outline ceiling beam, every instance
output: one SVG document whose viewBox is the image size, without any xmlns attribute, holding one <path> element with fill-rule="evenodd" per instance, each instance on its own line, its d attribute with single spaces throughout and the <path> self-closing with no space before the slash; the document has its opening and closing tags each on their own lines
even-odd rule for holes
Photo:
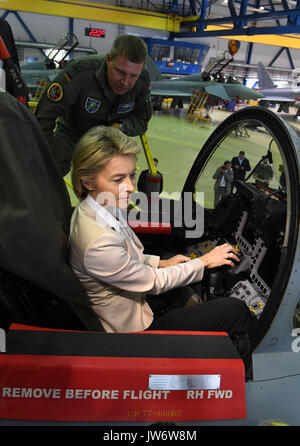
<svg viewBox="0 0 300 446">
<path fill-rule="evenodd" d="M 289 48 L 300 49 L 300 35 L 288 34 L 284 34 L 280 35 L 276 34 L 259 35 L 234 35 L 233 27 L 228 25 L 223 27 L 217 26 L 209 26 L 207 29 L 208 32 L 216 32 L 221 31 L 221 35 L 217 38 L 222 38 L 227 40 L 234 39 L 245 42 L 267 45 L 270 45 L 278 47 L 284 47 Z M 180 37 L 181 33 L 173 34 L 173 37 L 178 38 Z"/>
<path fill-rule="evenodd" d="M 171 32 L 179 31 L 180 27 L 181 17 L 174 13 L 166 14 L 149 11 L 137 10 L 129 8 L 118 7 L 96 3 L 73 0 L 1 0 L 1 8 L 9 10 L 40 14 L 66 17 L 108 23 L 122 24 L 124 25 L 163 30 Z"/>
<path fill-rule="evenodd" d="M 174 13 L 166 14 L 132 9 L 76 0 L 1 0 L 0 4 L 2 9 L 23 12 L 66 17 L 70 17 L 97 22 L 112 23 L 138 27 L 162 30 L 172 33 L 173 38 L 189 37 L 190 38 L 215 36 L 216 37 L 228 39 L 234 38 L 241 41 L 284 47 L 300 49 L 300 35 L 296 35 L 292 34 L 297 28 L 290 27 L 288 32 L 281 28 L 282 35 L 278 35 L 279 27 L 273 28 L 274 34 L 264 35 L 260 35 L 262 28 L 252 29 L 251 33 L 238 34 L 231 24 L 214 25 L 210 24 L 200 36 L 198 32 L 180 33 L 180 28 L 184 23 L 193 19 L 199 19 L 199 16 L 185 17 L 181 17 Z M 239 10 L 243 15 L 237 15 L 238 20 L 243 21 L 244 18 L 245 8 Z"/>
<path fill-rule="evenodd" d="M 175 38 L 206 37 L 223 37 L 227 36 L 227 38 L 245 36 L 271 35 L 296 34 L 300 34 L 300 25 L 287 25 L 277 26 L 264 26 L 260 27 L 252 26 L 241 28 L 233 26 L 229 26 L 228 28 L 215 26 L 209 26 L 204 30 L 199 30 L 176 33 L 172 33 L 172 38 L 177 37 Z M 274 42 L 275 43 L 277 46 L 277 42 Z"/>
</svg>

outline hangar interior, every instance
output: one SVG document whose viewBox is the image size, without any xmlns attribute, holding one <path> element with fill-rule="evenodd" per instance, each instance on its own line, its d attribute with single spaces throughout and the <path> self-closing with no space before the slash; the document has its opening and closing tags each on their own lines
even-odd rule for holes
<svg viewBox="0 0 300 446">
<path fill-rule="evenodd" d="M 21 68 L 44 59 L 62 37 L 70 33 L 69 41 L 60 48 L 54 51 L 56 64 L 65 57 L 70 60 L 89 54 L 104 54 L 109 52 L 113 40 L 119 35 L 128 33 L 144 37 L 149 54 L 166 78 L 184 77 L 186 73 L 201 72 L 221 54 L 229 54 L 228 41 L 238 41 L 239 46 L 222 71 L 225 77 L 233 76 L 241 84 L 256 87 L 258 64 L 262 61 L 278 88 L 296 86 L 298 78 L 297 68 L 300 64 L 299 39 L 297 32 L 298 11 L 294 3 L 260 1 L 251 7 L 247 2 L 217 1 L 206 2 L 166 1 L 116 1 L 90 2 L 80 1 L 75 4 L 66 0 L 63 6 L 56 2 L 43 2 L 42 6 L 34 2 L 14 2 L 7 0 L 4 9 L 0 10 L 1 16 L 9 22 L 15 39 Z M 173 107 L 171 99 L 164 99 L 160 108 L 154 112 L 149 124 L 147 133 L 150 161 L 155 157 L 159 159 L 158 170 L 163 173 L 164 187 L 160 197 L 172 198 L 181 192 L 199 151 L 214 129 L 234 111 L 249 105 L 252 101 L 230 101 L 218 100 L 215 105 L 205 109 L 205 115 L 189 118 L 190 99 L 180 107 Z M 209 162 L 203 176 L 195 186 L 196 190 L 204 192 L 204 203 L 207 208 L 214 209 L 214 181 L 213 176 L 215 169 L 227 159 L 231 160 L 241 150 L 245 151 L 253 168 L 265 153 L 266 147 L 273 142 L 261 132 L 253 134 L 252 126 L 243 125 L 239 131 L 234 131 L 222 145 L 222 156 L 218 150 Z M 282 160 L 278 154 L 276 162 L 277 169 L 270 184 L 276 189 L 279 183 Z M 149 167 L 149 153 L 138 157 L 137 174 Z M 290 107 L 290 113 L 284 113 L 285 118 L 289 120 L 297 132 L 298 124 L 294 108 Z M 76 205 L 78 200 L 72 189 L 70 173 L 65 178 L 72 204 Z M 75 38 L 78 44 L 65 56 Z M 142 26 L 136 28 L 137 17 Z M 255 139 L 256 152 L 251 151 Z M 274 104 L 271 108 L 276 111 Z"/>
<path fill-rule="evenodd" d="M 283 2 L 258 2 L 255 7 L 238 2 L 215 1 L 206 3 L 204 8 L 200 2 L 172 1 L 129 1 L 77 2 L 76 7 L 65 2 L 63 7 L 55 2 L 43 2 L 42 6 L 34 2 L 13 2 L 9 0 L 5 2 L 6 9 L 0 9 L 1 16 L 7 20 L 11 26 L 17 46 L 20 65 L 24 66 L 31 62 L 41 60 L 48 54 L 55 43 L 66 33 L 74 33 L 80 43 L 65 59 L 81 57 L 88 54 L 104 54 L 109 51 L 112 42 L 119 34 L 130 33 L 145 37 L 149 47 L 151 39 L 159 42 L 157 57 L 165 65 L 170 64 L 172 55 L 163 41 L 170 38 L 179 43 L 189 43 L 200 46 L 202 54 L 198 69 L 203 70 L 211 60 L 228 50 L 229 39 L 236 38 L 237 32 L 240 46 L 232 61 L 223 70 L 226 77 L 232 76 L 244 85 L 257 87 L 258 80 L 257 71 L 258 62 L 262 62 L 267 68 L 275 84 L 279 87 L 291 87 L 296 85 L 298 80 L 297 67 L 300 67 L 299 37 L 293 33 L 293 14 L 294 3 L 290 2 L 287 7 Z M 227 116 L 227 112 L 218 106 L 212 115 L 212 123 L 201 119 L 194 127 L 185 122 L 186 113 L 180 109 L 170 110 L 170 100 L 165 100 L 164 109 L 160 112 L 155 112 L 149 125 L 148 136 L 153 156 L 159 158 L 159 169 L 165 173 L 164 193 L 169 194 L 175 190 L 181 190 L 193 159 L 198 151 L 199 145 L 204 142 L 214 126 Z M 88 27 L 106 31 L 100 38 L 86 35 Z M 185 68 L 193 63 L 187 52 L 179 54 L 180 46 L 176 52 L 185 64 Z M 148 167 L 146 159 L 142 156 L 139 161 L 138 172 Z M 228 27 L 235 27 L 235 33 L 228 37 Z M 174 154 L 172 167 L 168 161 L 170 151 Z M 206 28 L 198 24 L 204 17 L 207 22 Z M 137 16 L 144 27 L 135 27 Z M 169 73 L 165 70 L 165 76 L 176 76 L 176 72 Z M 70 194 L 75 205 L 76 199 L 70 189 Z M 183 148 L 185 156 L 178 161 Z M 243 22 L 236 20 L 238 16 L 243 16 Z M 56 57 L 58 61 L 63 56 L 60 52 Z"/>
<path fill-rule="evenodd" d="M 228 53 L 228 42 L 233 39 L 238 40 L 240 46 L 222 72 L 226 78 L 231 75 L 242 84 L 255 87 L 258 81 L 257 69 L 260 61 L 266 66 L 277 88 L 297 86 L 298 76 L 297 69 L 300 65 L 300 40 L 297 34 L 298 12 L 295 2 L 271 2 L 262 0 L 251 6 L 246 2 L 220 1 L 199 2 L 195 1 L 115 1 L 92 2 L 79 1 L 74 4 L 68 0 L 62 5 L 57 2 L 45 2 L 41 5 L 34 1 L 22 2 L 6 0 L 6 9 L 0 9 L 0 15 L 9 22 L 15 39 L 21 68 L 44 59 L 62 36 L 71 33 L 70 41 L 65 46 L 72 45 L 73 33 L 79 44 L 65 57 L 69 60 L 89 54 L 104 54 L 110 50 L 111 43 L 118 35 L 127 33 L 144 37 L 150 54 L 167 78 L 182 77 L 192 69 L 202 71 L 221 54 Z M 147 132 L 151 155 L 159 159 L 159 171 L 163 172 L 164 186 L 161 196 L 166 198 L 181 192 L 196 155 L 215 127 L 232 112 L 252 102 L 239 100 L 235 103 L 219 100 L 216 107 L 209 107 L 208 119 L 204 116 L 192 120 L 187 119 L 189 102 L 182 107 L 171 107 L 171 99 L 164 99 L 161 108 L 153 113 Z M 227 156 L 229 160 L 242 149 L 249 155 L 251 164 L 255 165 L 256 157 L 249 152 L 252 142 L 246 129 L 233 137 Z M 200 183 L 205 195 L 205 205 L 213 209 L 213 171 L 217 166 L 215 162 L 210 164 L 208 172 Z M 143 154 L 138 158 L 137 175 L 148 167 L 149 161 Z M 298 124 L 295 110 L 290 106 L 290 113 L 283 114 L 298 131 Z M 69 174 L 65 179 L 73 206 L 78 202 L 72 190 Z M 55 53 L 55 61 L 59 61 L 65 55 L 64 50 Z M 176 57 L 183 67 L 172 70 Z M 226 160 L 215 158 L 220 165 Z M 138 21 L 142 23 L 140 27 L 134 26 Z M 262 142 L 262 153 L 265 146 Z"/>
</svg>

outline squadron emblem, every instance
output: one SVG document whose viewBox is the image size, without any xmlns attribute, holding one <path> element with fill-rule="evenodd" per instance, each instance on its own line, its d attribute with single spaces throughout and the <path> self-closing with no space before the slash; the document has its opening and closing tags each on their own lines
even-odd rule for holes
<svg viewBox="0 0 300 446">
<path fill-rule="evenodd" d="M 87 97 L 85 104 L 85 108 L 87 112 L 92 113 L 93 113 L 97 112 L 100 106 L 101 102 L 100 100 L 94 99 L 90 97 Z"/>
<path fill-rule="evenodd" d="M 50 85 L 47 92 L 47 96 L 49 100 L 53 102 L 57 102 L 61 100 L 63 96 L 63 90 L 62 86 L 58 83 L 54 83 Z"/>
</svg>

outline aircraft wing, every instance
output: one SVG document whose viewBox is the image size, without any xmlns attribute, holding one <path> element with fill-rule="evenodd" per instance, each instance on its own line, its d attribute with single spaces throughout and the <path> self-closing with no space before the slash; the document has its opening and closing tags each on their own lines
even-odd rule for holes
<svg viewBox="0 0 300 446">
<path fill-rule="evenodd" d="M 205 91 L 207 94 L 219 97 L 224 100 L 249 99 L 256 99 L 264 97 L 263 95 L 255 90 L 248 88 L 238 84 L 230 84 L 214 82 L 195 82 L 173 79 L 175 80 L 169 80 L 153 81 L 151 84 L 151 95 L 156 96 L 174 97 L 178 96 L 185 97 L 191 96 L 196 90 Z"/>
<path fill-rule="evenodd" d="M 219 97 L 224 100 L 230 100 L 232 99 L 228 93 L 225 87 L 225 84 L 219 83 L 212 83 L 212 85 L 208 85 L 204 86 L 204 90 L 210 95 L 216 96 Z"/>
<path fill-rule="evenodd" d="M 224 87 L 224 84 L 219 83 L 207 82 L 194 82 L 179 80 L 181 81 L 173 80 L 162 80 L 164 81 L 151 82 L 151 95 L 157 96 L 174 97 L 178 96 L 183 97 L 189 97 L 194 94 L 195 90 L 202 91 L 207 93 L 221 98 L 225 100 L 229 100 L 231 99 Z"/>
<path fill-rule="evenodd" d="M 292 98 L 287 96 L 283 97 L 284 96 L 277 96 L 274 95 L 270 96 L 264 96 L 263 99 L 265 101 L 277 103 L 281 103 L 282 102 L 287 103 L 287 102 L 292 104 L 293 103 L 295 102 L 295 98 Z"/>
<path fill-rule="evenodd" d="M 250 88 L 244 86 L 239 84 L 231 84 L 227 83 L 229 84 L 224 84 L 224 86 L 230 97 L 234 100 L 239 100 L 237 99 L 246 100 L 248 99 L 257 100 L 265 97 L 262 93 Z"/>
<path fill-rule="evenodd" d="M 175 81 L 171 81 L 165 80 L 167 81 L 155 81 L 151 82 L 151 95 L 158 96 L 172 97 L 181 96 L 191 96 L 195 90 L 195 86 L 190 84 L 189 82 L 182 82 L 178 83 Z"/>
</svg>

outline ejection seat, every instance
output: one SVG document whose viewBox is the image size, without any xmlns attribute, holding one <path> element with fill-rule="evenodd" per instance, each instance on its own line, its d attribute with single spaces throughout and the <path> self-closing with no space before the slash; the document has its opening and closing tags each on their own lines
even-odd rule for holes
<svg viewBox="0 0 300 446">
<path fill-rule="evenodd" d="M 0 327 L 6 330 L 12 322 L 45 327 L 63 329 L 86 330 L 84 319 L 79 319 L 74 310 L 86 296 L 85 291 L 67 261 L 69 225 L 72 209 L 65 185 L 57 170 L 49 147 L 43 135 L 37 120 L 30 110 L 25 108 L 17 99 L 8 93 L 2 92 L 0 96 L 0 163 L 1 169 L 0 184 Z M 94 330 L 103 331 L 101 324 L 95 317 Z"/>
</svg>

